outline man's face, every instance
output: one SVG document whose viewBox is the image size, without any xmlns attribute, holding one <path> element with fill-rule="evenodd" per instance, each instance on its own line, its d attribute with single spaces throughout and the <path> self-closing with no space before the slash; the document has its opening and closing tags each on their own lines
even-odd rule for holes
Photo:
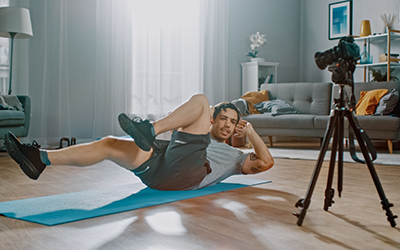
<svg viewBox="0 0 400 250">
<path fill-rule="evenodd" d="M 221 142 L 224 141 L 230 137 L 234 131 L 237 123 L 237 113 L 233 110 L 228 108 L 225 112 L 223 109 L 222 109 L 215 119 L 211 120 L 212 127 L 210 132 L 212 137 L 216 140 Z"/>
</svg>

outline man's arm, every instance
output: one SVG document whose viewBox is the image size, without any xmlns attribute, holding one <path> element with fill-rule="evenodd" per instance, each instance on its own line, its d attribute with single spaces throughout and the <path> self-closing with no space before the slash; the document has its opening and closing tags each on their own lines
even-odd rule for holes
<svg viewBox="0 0 400 250">
<path fill-rule="evenodd" d="M 267 147 L 260 137 L 255 131 L 251 124 L 246 121 L 241 120 L 237 126 L 236 132 L 236 137 L 241 137 L 245 135 L 248 137 L 254 148 L 255 153 L 251 153 L 246 159 L 243 165 L 242 170 L 242 174 L 254 174 L 262 172 L 272 168 L 274 164 L 274 160 Z"/>
</svg>

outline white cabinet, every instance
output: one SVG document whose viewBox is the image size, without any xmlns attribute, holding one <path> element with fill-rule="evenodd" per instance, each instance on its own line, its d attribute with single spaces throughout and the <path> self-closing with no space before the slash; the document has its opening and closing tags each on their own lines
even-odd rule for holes
<svg viewBox="0 0 400 250">
<path fill-rule="evenodd" d="M 378 46 L 385 46 L 387 55 L 391 55 L 391 42 L 400 38 L 400 31 L 396 30 L 388 29 L 388 33 L 368 36 L 364 37 L 355 37 L 355 42 L 364 42 L 360 48 L 360 55 L 364 50 L 364 44 L 365 42 L 368 53 L 371 54 L 370 47 L 372 43 Z M 372 55 L 374 62 L 367 64 L 357 64 L 356 67 L 359 68 L 364 68 L 364 82 L 370 81 L 369 69 L 373 67 L 386 67 L 388 72 L 390 72 L 390 67 L 400 66 L 400 64 L 395 61 L 379 62 L 379 55 Z M 390 81 L 390 74 L 387 75 L 387 81 Z"/>
<path fill-rule="evenodd" d="M 277 68 L 280 63 L 274 62 L 247 62 L 241 63 L 242 69 L 242 94 L 251 91 L 257 91 L 259 86 L 259 78 L 263 77 L 267 77 L 268 75 L 272 75 L 272 81 L 277 83 Z"/>
</svg>

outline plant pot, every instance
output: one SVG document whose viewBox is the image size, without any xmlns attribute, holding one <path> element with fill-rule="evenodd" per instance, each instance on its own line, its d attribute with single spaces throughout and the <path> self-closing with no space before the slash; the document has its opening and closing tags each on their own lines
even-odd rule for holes
<svg viewBox="0 0 400 250">
<path fill-rule="evenodd" d="M 265 59 L 264 58 L 256 57 L 255 58 L 251 58 L 250 61 L 253 62 L 265 62 Z"/>
</svg>

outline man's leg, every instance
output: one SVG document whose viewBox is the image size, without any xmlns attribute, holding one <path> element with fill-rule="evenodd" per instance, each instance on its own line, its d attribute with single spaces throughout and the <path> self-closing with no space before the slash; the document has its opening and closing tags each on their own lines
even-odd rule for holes
<svg viewBox="0 0 400 250">
<path fill-rule="evenodd" d="M 136 168 L 150 158 L 152 154 L 152 150 L 147 152 L 140 149 L 132 139 L 118 138 L 109 136 L 97 141 L 72 146 L 58 150 L 47 150 L 48 158 L 52 165 L 62 165 L 85 166 L 92 165 L 107 159 L 112 161 L 125 168 L 131 170 Z"/>
<path fill-rule="evenodd" d="M 133 137 L 137 145 L 142 149 L 146 151 L 150 150 L 156 136 L 167 131 L 173 130 L 177 130 L 193 134 L 207 134 L 210 126 L 210 121 L 212 117 L 212 110 L 209 106 L 208 100 L 206 96 L 202 94 L 198 94 L 193 96 L 170 114 L 152 124 L 147 120 L 142 121 L 141 119 L 137 120 L 131 120 L 124 114 L 120 114 L 118 118 L 122 129 L 128 134 Z"/>
<path fill-rule="evenodd" d="M 202 94 L 198 94 L 193 96 L 187 101 L 180 106 L 167 116 L 157 121 L 153 124 L 156 135 L 172 130 L 178 130 L 189 133 L 194 134 L 204 134 L 208 133 L 210 126 L 210 122 L 212 115 L 207 97 Z"/>
<path fill-rule="evenodd" d="M 108 159 L 130 170 L 135 169 L 151 157 L 153 151 L 146 152 L 140 149 L 133 140 L 108 137 L 89 143 L 79 145 L 71 146 L 67 148 L 59 150 L 40 150 L 38 145 L 35 142 L 33 145 L 27 144 L 21 144 L 17 138 L 11 132 L 5 135 L 5 145 L 9 154 L 20 166 L 26 175 L 33 179 L 37 179 L 47 165 L 67 165 L 86 166 L 94 164 L 103 160 Z"/>
</svg>

